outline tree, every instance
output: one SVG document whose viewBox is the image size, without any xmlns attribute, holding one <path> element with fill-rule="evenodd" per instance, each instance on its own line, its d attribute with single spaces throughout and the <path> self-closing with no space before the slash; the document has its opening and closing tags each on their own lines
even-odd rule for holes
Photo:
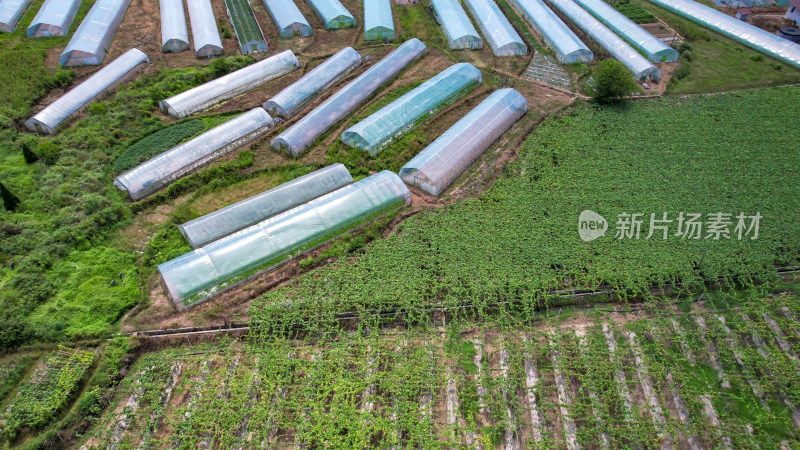
<svg viewBox="0 0 800 450">
<path fill-rule="evenodd" d="M 606 104 L 618 102 L 626 96 L 636 92 L 640 92 L 640 88 L 634 79 L 631 73 L 624 64 L 614 59 L 606 59 L 598 63 L 594 68 L 592 72 L 592 77 L 594 81 L 593 92 L 593 97 L 596 102 L 600 104 Z"/>
<path fill-rule="evenodd" d="M 20 200 L 15 196 L 0 182 L 0 194 L 2 197 L 4 206 L 6 210 L 11 211 L 15 210 L 20 202 Z"/>
<path fill-rule="evenodd" d="M 23 156 L 27 164 L 31 164 L 35 162 L 39 159 L 38 155 L 32 150 L 27 142 L 23 142 L 22 146 L 22 150 Z"/>
</svg>

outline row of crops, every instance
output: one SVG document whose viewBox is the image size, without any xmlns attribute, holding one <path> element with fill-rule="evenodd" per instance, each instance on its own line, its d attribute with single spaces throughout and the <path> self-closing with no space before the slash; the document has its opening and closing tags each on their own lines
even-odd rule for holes
<svg viewBox="0 0 800 450">
<path fill-rule="evenodd" d="M 0 437 L 5 440 L 14 441 L 18 435 L 26 430 L 35 430 L 55 420 L 63 408 L 74 395 L 96 356 L 94 352 L 89 351 L 60 348 L 40 359 L 32 355 L 23 355 L 7 359 L 0 363 L 0 377 L 3 381 L 3 389 L 0 393 L 0 404 L 5 406 L 0 418 Z"/>
<path fill-rule="evenodd" d="M 609 308 L 580 311 L 553 311 L 530 323 L 501 312 L 488 322 L 472 319 L 438 319 L 427 328 L 405 329 L 375 323 L 349 331 L 330 327 L 327 334 L 290 338 L 264 330 L 253 330 L 248 340 L 149 353 L 141 358 L 123 382 L 111 406 L 90 433 L 88 446 L 204 448 L 278 447 L 395 448 L 400 446 L 453 447 L 619 448 L 628 446 L 694 448 L 797 445 L 800 422 L 800 346 L 800 307 L 795 296 L 785 294 L 760 297 L 716 293 L 703 301 L 655 302 L 621 312 Z"/>
</svg>

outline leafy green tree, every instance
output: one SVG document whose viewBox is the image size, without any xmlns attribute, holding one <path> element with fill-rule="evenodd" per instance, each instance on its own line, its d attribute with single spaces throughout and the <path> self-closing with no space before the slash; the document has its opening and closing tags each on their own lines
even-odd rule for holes
<svg viewBox="0 0 800 450">
<path fill-rule="evenodd" d="M 3 203 L 6 210 L 11 211 L 15 210 L 20 202 L 20 200 L 14 195 L 0 182 L 0 195 L 2 195 Z"/>
<path fill-rule="evenodd" d="M 640 92 L 640 88 L 625 65 L 614 59 L 606 59 L 598 63 L 592 72 L 592 76 L 594 80 L 593 93 L 593 99 L 600 104 L 606 104 L 618 102 L 626 96 L 636 92 Z"/>
</svg>

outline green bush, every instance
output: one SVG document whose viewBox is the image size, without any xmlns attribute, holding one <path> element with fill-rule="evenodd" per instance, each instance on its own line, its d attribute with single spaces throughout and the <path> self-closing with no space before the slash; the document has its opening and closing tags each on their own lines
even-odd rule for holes
<svg viewBox="0 0 800 450">
<path fill-rule="evenodd" d="M 204 121 L 197 119 L 177 124 L 159 131 L 146 137 L 127 149 L 115 162 L 113 168 L 115 173 L 119 173 L 133 168 L 155 156 L 174 147 L 184 141 L 196 135 L 205 129 Z"/>
<path fill-rule="evenodd" d="M 633 78 L 631 73 L 624 64 L 614 59 L 606 59 L 598 63 L 593 69 L 592 74 L 594 81 L 592 96 L 597 103 L 602 104 L 607 104 L 617 102 L 629 95 L 640 90 L 640 88 Z"/>
<path fill-rule="evenodd" d="M 683 79 L 688 76 L 691 72 L 691 67 L 692 66 L 687 63 L 683 63 L 676 71 L 673 76 L 673 78 L 679 80 Z"/>
<path fill-rule="evenodd" d="M 59 147 L 51 141 L 41 141 L 37 147 L 37 152 L 39 156 L 45 164 L 52 165 L 56 163 L 59 157 Z"/>
</svg>

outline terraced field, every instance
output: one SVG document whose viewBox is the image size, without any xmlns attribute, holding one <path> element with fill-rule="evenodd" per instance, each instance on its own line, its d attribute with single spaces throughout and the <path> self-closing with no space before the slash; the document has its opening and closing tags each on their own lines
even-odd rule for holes
<svg viewBox="0 0 800 450">
<path fill-rule="evenodd" d="M 246 343 L 226 342 L 145 353 L 122 383 L 111 406 L 89 434 L 89 447 L 167 446 L 180 448 L 303 447 L 394 447 L 615 448 L 642 445 L 647 448 L 736 448 L 794 446 L 800 444 L 800 368 L 797 349 L 800 342 L 800 307 L 794 293 L 766 295 L 730 294 L 656 301 L 634 307 L 552 310 L 526 322 L 500 312 L 494 320 L 452 319 L 416 329 L 376 326 L 298 338 L 252 333 Z"/>
</svg>

